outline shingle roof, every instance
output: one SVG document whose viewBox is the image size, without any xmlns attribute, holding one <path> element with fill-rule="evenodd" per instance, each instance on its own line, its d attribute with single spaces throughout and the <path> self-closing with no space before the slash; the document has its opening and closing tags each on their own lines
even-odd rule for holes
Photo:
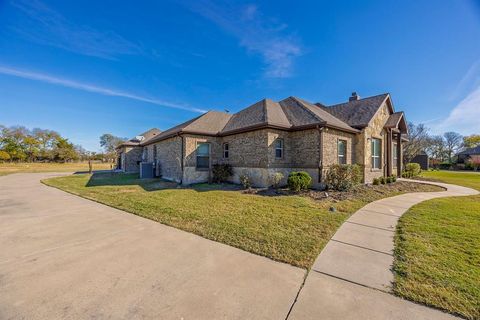
<svg viewBox="0 0 480 320">
<path fill-rule="evenodd" d="M 160 130 L 156 128 L 153 128 L 136 136 L 120 144 L 117 148 L 123 146 L 136 146 L 144 143 L 148 141 L 157 135 L 161 133 L 161 130 Z M 143 137 L 143 140 L 138 140 L 137 137 L 140 137 L 138 136 Z"/>
<path fill-rule="evenodd" d="M 387 92 L 379 95 L 351 101 L 326 107 L 318 103 L 316 105 L 351 126 L 357 128 L 362 128 L 366 127 L 377 111 L 389 95 Z"/>
<path fill-rule="evenodd" d="M 266 98 L 234 114 L 214 111 L 210 111 L 158 134 L 153 138 L 141 143 L 141 145 L 148 144 L 168 138 L 180 133 L 189 133 L 211 135 L 226 135 L 238 132 L 253 130 L 264 126 L 291 130 L 300 129 L 311 126 L 327 126 L 350 132 L 358 132 L 359 128 L 365 127 L 389 95 L 383 94 L 327 107 L 321 103 L 313 104 L 296 97 L 289 97 L 278 102 Z M 393 114 L 387 123 L 397 124 L 403 114 L 399 112 Z"/>
<path fill-rule="evenodd" d="M 403 112 L 396 112 L 392 114 L 391 114 L 388 119 L 385 125 L 385 127 L 389 128 L 393 128 L 397 127 L 399 122 L 403 116 Z"/>
<path fill-rule="evenodd" d="M 263 125 L 279 126 L 280 127 L 290 128 L 291 126 L 286 116 L 283 112 L 279 104 L 269 99 L 264 99 L 246 108 L 231 116 L 225 127 L 221 130 L 223 134 L 234 132 L 239 130 L 243 130 L 250 127 L 257 127 Z"/>
<path fill-rule="evenodd" d="M 142 145 L 148 144 L 168 138 L 180 133 L 190 133 L 210 135 L 215 135 L 219 133 L 225 126 L 228 121 L 232 115 L 226 113 L 215 111 L 209 111 L 199 116 L 169 129 L 159 134 L 154 138 L 145 143 L 142 143 Z"/>
<path fill-rule="evenodd" d="M 475 155 L 480 154 L 480 145 L 475 147 L 465 149 L 465 150 L 457 154 L 462 155 Z"/>
<path fill-rule="evenodd" d="M 280 102 L 284 110 L 289 109 L 289 114 L 296 117 L 294 121 L 305 122 L 297 125 L 303 125 L 303 126 L 315 124 L 320 124 L 330 126 L 349 131 L 357 131 L 346 123 L 330 113 L 325 111 L 324 109 L 316 105 L 310 103 L 302 99 L 295 97 L 290 97 L 285 99 Z M 307 112 L 299 112 L 302 108 Z M 307 113 L 311 116 L 304 117 Z"/>
</svg>

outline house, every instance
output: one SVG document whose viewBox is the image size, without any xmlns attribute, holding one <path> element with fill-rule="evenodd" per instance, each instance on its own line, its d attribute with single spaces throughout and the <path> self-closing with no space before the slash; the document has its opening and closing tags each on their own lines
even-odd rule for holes
<svg viewBox="0 0 480 320">
<path fill-rule="evenodd" d="M 137 136 L 122 143 L 116 147 L 117 161 L 117 170 L 120 170 L 124 172 L 138 172 L 142 154 L 143 150 L 143 146 L 142 143 L 146 143 L 157 135 L 162 132 L 158 128 L 153 128 Z"/>
<path fill-rule="evenodd" d="M 470 159 L 472 156 L 476 156 L 480 157 L 480 145 L 475 147 L 469 148 L 467 148 L 461 152 L 460 151 L 457 155 L 458 158 L 457 163 L 461 164 L 465 164 L 466 160 Z"/>
<path fill-rule="evenodd" d="M 286 178 L 289 172 L 300 170 L 308 172 L 312 176 L 315 187 L 320 187 L 327 170 L 332 164 L 359 164 L 362 168 L 362 174 L 365 182 L 370 182 L 376 177 L 401 173 L 402 155 L 402 134 L 408 133 L 404 112 L 395 112 L 390 94 L 383 94 L 362 99 L 354 92 L 347 102 L 330 106 L 319 103 L 314 104 L 296 97 L 290 97 L 277 102 L 266 98 L 234 114 L 211 111 L 157 134 L 150 139 L 139 143 L 143 150 L 143 161 L 156 164 L 156 173 L 164 178 L 186 184 L 209 181 L 212 165 L 218 163 L 230 163 L 235 174 L 230 181 L 238 183 L 241 175 L 249 175 L 254 185 L 262 187 L 269 186 L 271 177 L 275 172 L 282 172 Z"/>
</svg>

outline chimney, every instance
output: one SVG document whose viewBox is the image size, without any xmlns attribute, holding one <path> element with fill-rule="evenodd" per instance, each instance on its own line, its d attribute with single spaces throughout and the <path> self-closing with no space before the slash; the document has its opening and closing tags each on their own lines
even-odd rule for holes
<svg viewBox="0 0 480 320">
<path fill-rule="evenodd" d="M 360 99 L 360 95 L 359 97 L 356 92 L 352 92 L 352 94 L 350 98 L 349 96 L 349 101 L 356 101 Z"/>
</svg>

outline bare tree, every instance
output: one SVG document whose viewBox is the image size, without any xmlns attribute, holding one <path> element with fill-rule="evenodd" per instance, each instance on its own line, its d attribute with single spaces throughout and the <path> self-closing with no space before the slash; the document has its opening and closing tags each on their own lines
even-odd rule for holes
<svg viewBox="0 0 480 320">
<path fill-rule="evenodd" d="M 408 142 L 405 143 L 403 151 L 404 153 L 403 159 L 404 163 L 408 163 L 417 155 L 422 151 L 426 149 L 429 145 L 429 139 L 428 128 L 423 125 L 425 124 L 420 124 L 416 125 L 410 122 L 408 125 L 408 132 L 409 130 L 408 138 Z"/>
<path fill-rule="evenodd" d="M 446 152 L 448 156 L 448 161 L 452 163 L 452 156 L 456 151 L 462 147 L 463 137 L 463 136 L 458 133 L 454 132 L 445 132 L 443 136 L 445 140 L 445 146 Z"/>
<path fill-rule="evenodd" d="M 435 135 L 437 136 L 433 136 L 429 137 L 428 142 L 428 146 L 426 147 L 426 151 L 429 156 L 430 157 L 441 162 L 445 161 L 446 155 L 446 150 L 444 137 L 440 135 Z"/>
</svg>

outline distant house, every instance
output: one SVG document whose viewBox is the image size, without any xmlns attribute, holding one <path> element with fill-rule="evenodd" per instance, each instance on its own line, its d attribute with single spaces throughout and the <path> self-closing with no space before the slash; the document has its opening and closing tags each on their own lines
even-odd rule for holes
<svg viewBox="0 0 480 320">
<path fill-rule="evenodd" d="M 365 182 L 370 182 L 377 177 L 395 174 L 400 175 L 402 162 L 402 136 L 408 132 L 404 112 L 395 112 L 390 94 L 383 94 L 362 99 L 354 92 L 347 102 L 329 106 L 319 103 L 315 104 L 296 97 L 290 97 L 277 102 L 266 98 L 234 114 L 211 111 L 155 135 L 139 142 L 135 146 L 125 145 L 124 148 L 139 148 L 132 155 L 132 159 L 121 165 L 127 172 L 131 168 L 138 170 L 137 164 L 141 161 L 155 164 L 156 172 L 164 178 L 186 184 L 204 182 L 210 179 L 212 165 L 218 163 L 230 163 L 235 171 L 231 182 L 238 182 L 240 175 L 246 174 L 250 176 L 255 186 L 268 186 L 272 175 L 277 172 L 282 172 L 286 178 L 291 171 L 303 170 L 312 176 L 315 186 L 321 186 L 326 172 L 332 164 L 359 164 L 362 168 L 362 175 Z M 128 153 L 125 149 L 119 149 L 121 156 Z"/>
<path fill-rule="evenodd" d="M 458 158 L 457 163 L 462 164 L 464 164 L 466 160 L 470 158 L 472 156 L 480 156 L 480 145 L 475 147 L 465 149 L 464 151 L 458 153 L 457 156 Z"/>
</svg>

